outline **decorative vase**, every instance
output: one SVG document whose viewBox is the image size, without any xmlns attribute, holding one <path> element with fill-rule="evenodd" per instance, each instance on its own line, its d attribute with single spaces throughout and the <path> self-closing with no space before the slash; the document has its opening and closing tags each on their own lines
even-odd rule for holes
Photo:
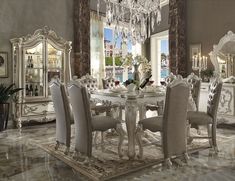
<svg viewBox="0 0 235 181">
<path fill-rule="evenodd" d="M 0 103 L 0 131 L 2 131 L 7 128 L 8 119 L 9 111 L 9 103 Z"/>
<path fill-rule="evenodd" d="M 140 81 L 140 73 L 138 69 L 139 67 L 139 65 L 134 65 L 133 77 L 133 81 L 134 80 L 138 82 Z"/>
</svg>

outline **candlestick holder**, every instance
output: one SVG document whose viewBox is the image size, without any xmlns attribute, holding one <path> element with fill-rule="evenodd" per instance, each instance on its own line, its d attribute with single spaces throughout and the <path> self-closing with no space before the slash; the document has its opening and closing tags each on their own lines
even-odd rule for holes
<svg viewBox="0 0 235 181">
<path fill-rule="evenodd" d="M 201 79 L 201 71 L 206 70 L 207 68 L 207 57 L 205 56 L 201 56 L 200 52 L 199 54 L 193 56 L 192 59 L 192 68 L 194 71 L 198 71 L 199 76 Z"/>
</svg>

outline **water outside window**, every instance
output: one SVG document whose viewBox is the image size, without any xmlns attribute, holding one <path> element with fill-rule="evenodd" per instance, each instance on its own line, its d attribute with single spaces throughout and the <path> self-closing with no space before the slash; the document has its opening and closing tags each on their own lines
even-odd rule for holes
<svg viewBox="0 0 235 181">
<path fill-rule="evenodd" d="M 125 69 L 122 66 L 122 57 L 123 55 L 127 55 L 128 53 L 132 53 L 132 45 L 130 41 L 129 40 L 126 42 L 122 42 L 122 36 L 114 37 L 114 34 L 113 29 L 108 28 L 104 28 L 104 41 L 105 61 L 105 72 L 107 77 L 113 76 L 118 80 L 121 82 L 125 81 L 124 74 Z M 130 67 L 128 70 L 128 78 L 132 78 L 132 70 Z"/>
<path fill-rule="evenodd" d="M 163 39 L 165 40 L 161 40 L 161 80 L 165 80 L 163 79 L 168 76 L 170 72 L 169 69 L 169 40 L 167 39 Z"/>
</svg>

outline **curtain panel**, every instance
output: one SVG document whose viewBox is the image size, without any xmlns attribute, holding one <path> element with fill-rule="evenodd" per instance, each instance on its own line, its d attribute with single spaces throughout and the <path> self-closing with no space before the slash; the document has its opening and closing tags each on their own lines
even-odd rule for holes
<svg viewBox="0 0 235 181">
<path fill-rule="evenodd" d="M 97 78 L 99 87 L 100 89 L 102 86 L 102 78 L 106 77 L 105 76 L 105 69 L 104 50 L 104 27 L 103 23 L 102 18 L 97 15 L 96 13 L 92 12 L 91 11 L 90 18 L 90 37 L 91 45 L 90 43 L 91 56 L 90 60 L 91 68 L 91 75 L 96 78 Z"/>
</svg>

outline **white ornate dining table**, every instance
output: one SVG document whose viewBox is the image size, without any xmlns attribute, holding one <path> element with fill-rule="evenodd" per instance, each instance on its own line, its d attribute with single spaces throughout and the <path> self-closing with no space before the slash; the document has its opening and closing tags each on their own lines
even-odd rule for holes
<svg viewBox="0 0 235 181">
<path fill-rule="evenodd" d="M 140 91 L 136 92 L 129 93 L 127 92 L 113 92 L 109 90 L 105 89 L 103 90 L 98 90 L 92 93 L 91 96 L 92 99 L 98 99 L 104 101 L 110 101 L 113 103 L 118 103 L 123 106 L 125 107 L 125 121 L 127 130 L 128 142 L 128 152 L 127 157 L 128 155 L 129 159 L 135 159 L 135 135 L 136 127 L 137 111 L 139 111 L 139 119 L 140 119 L 144 118 L 145 110 L 145 106 L 146 104 L 150 104 L 157 105 L 157 102 L 166 100 L 165 99 L 165 92 L 157 92 L 145 93 Z"/>
</svg>

